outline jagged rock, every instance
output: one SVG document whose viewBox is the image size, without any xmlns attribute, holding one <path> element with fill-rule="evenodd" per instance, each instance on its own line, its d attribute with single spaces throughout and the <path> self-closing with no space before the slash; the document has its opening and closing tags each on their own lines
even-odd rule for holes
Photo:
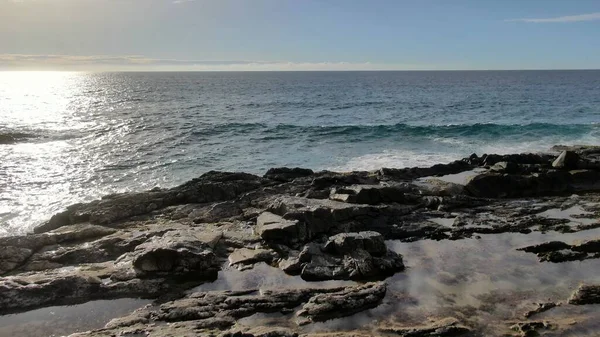
<svg viewBox="0 0 600 337">
<path fill-rule="evenodd" d="M 267 241 L 279 242 L 291 244 L 305 240 L 306 236 L 305 226 L 297 220 L 288 220 L 278 215 L 268 212 L 263 212 L 257 219 L 257 232 L 261 238 Z"/>
<path fill-rule="evenodd" d="M 78 204 L 68 207 L 66 211 L 53 216 L 49 221 L 35 228 L 34 233 L 43 233 L 64 226 L 88 221 L 93 224 L 104 225 L 112 224 L 126 218 L 151 212 L 151 211 L 178 204 L 201 203 L 232 200 L 244 193 L 255 189 L 268 183 L 264 179 L 254 175 L 243 173 L 228 173 L 211 171 L 182 185 L 167 190 L 157 189 L 139 193 L 127 193 L 110 195 L 86 204 Z"/>
<path fill-rule="evenodd" d="M 556 159 L 552 164 L 552 167 L 556 168 L 565 169 L 576 169 L 578 165 L 579 159 L 579 155 L 576 153 L 572 151 L 563 151 Z"/>
<path fill-rule="evenodd" d="M 242 249 L 237 249 L 229 255 L 229 262 L 230 266 L 241 265 L 249 265 L 260 262 L 270 262 L 274 259 L 275 255 L 273 251 L 265 249 L 256 249 L 240 248 Z"/>
<path fill-rule="evenodd" d="M 591 285 L 581 284 L 572 295 L 568 301 L 569 304 L 579 305 L 592 304 L 600 304 L 600 285 Z"/>
<path fill-rule="evenodd" d="M 144 273 L 163 272 L 177 273 L 196 272 L 211 274 L 219 268 L 216 257 L 212 250 L 222 235 L 222 233 L 205 233 L 198 230 L 188 230 L 186 231 L 171 231 L 166 233 L 161 237 L 155 237 L 150 240 L 136 247 L 135 251 L 131 254 L 133 266 L 138 270 Z"/>
<path fill-rule="evenodd" d="M 352 233 L 343 233 L 332 236 L 325 245 L 325 251 L 333 254 L 340 255 L 348 254 L 360 250 L 364 250 L 372 255 L 377 256 L 384 255 L 387 251 L 383 236 L 379 233 L 371 231 L 364 231 L 366 232 Z"/>
<path fill-rule="evenodd" d="M 534 321 L 532 322 L 520 322 L 515 324 L 511 326 L 511 329 L 515 331 L 520 333 L 520 336 L 527 337 L 531 336 L 531 337 L 540 335 L 536 330 L 548 329 L 552 327 L 550 323 L 546 321 Z"/>
<path fill-rule="evenodd" d="M 297 313 L 298 318 L 298 323 L 302 325 L 318 321 L 325 321 L 334 318 L 349 316 L 358 312 L 373 308 L 379 305 L 386 293 L 386 284 L 381 282 L 368 284 L 356 287 L 349 287 L 337 292 L 318 294 L 311 298 Z"/>
<path fill-rule="evenodd" d="M 517 249 L 518 250 L 537 254 L 540 253 L 545 253 L 559 250 L 570 249 L 571 246 L 563 242 L 559 241 L 552 241 L 548 242 Z"/>
<path fill-rule="evenodd" d="M 464 160 L 459 160 L 446 164 L 437 164 L 427 168 L 423 168 L 417 167 L 400 169 L 390 168 L 383 168 L 378 171 L 379 176 L 387 180 L 413 180 L 419 178 L 430 176 L 439 176 L 459 173 L 473 169 L 475 167 Z"/>
<path fill-rule="evenodd" d="M 311 281 L 328 280 L 350 280 L 381 279 L 404 269 L 402 256 L 386 248 L 382 235 L 376 232 L 362 232 L 358 233 L 348 233 L 340 234 L 330 237 L 323 250 L 313 247 L 302 252 L 297 262 L 307 261 L 304 265 L 300 274 L 303 279 Z"/>
<path fill-rule="evenodd" d="M 354 185 L 346 187 L 332 189 L 330 199 L 333 200 L 349 203 L 374 205 L 382 203 L 393 203 L 391 202 L 404 203 L 410 199 L 405 197 L 405 193 L 411 192 L 415 192 L 416 188 L 412 185 L 404 183 L 405 184 L 379 185 Z"/>
<path fill-rule="evenodd" d="M 238 329 L 240 328 L 233 329 L 222 334 L 218 337 L 298 337 L 298 333 L 293 332 L 291 329 L 278 327 L 272 327 L 261 326 L 248 329 Z"/>
<path fill-rule="evenodd" d="M 108 323 L 105 329 L 97 330 L 93 336 L 113 336 L 116 332 L 132 331 L 128 329 L 142 329 L 149 334 L 164 335 L 165 331 L 160 329 L 168 324 L 176 326 L 192 321 L 195 329 L 225 329 L 234 325 L 239 318 L 247 317 L 260 313 L 290 312 L 300 305 L 305 304 L 299 312 L 300 322 L 309 321 L 320 321 L 332 318 L 346 316 L 375 307 L 380 303 L 385 294 L 386 288 L 384 283 L 368 283 L 363 285 L 343 287 L 269 290 L 217 291 L 192 293 L 180 299 L 164 303 L 158 307 L 150 306 L 137 310 L 128 316 L 116 319 Z M 267 329 L 256 328 L 253 333 L 261 333 L 265 336 L 269 336 Z M 170 329 L 171 333 L 177 331 Z"/>
<path fill-rule="evenodd" d="M 509 162 L 503 161 L 502 162 L 498 162 L 491 167 L 490 170 L 495 172 L 511 174 L 518 173 L 520 168 L 519 169 L 519 165 L 513 162 Z"/>
<path fill-rule="evenodd" d="M 553 195 L 565 193 L 572 190 L 572 182 L 571 175 L 567 172 L 548 172 L 544 173 L 535 173 L 527 176 L 492 173 L 485 173 L 472 177 L 465 186 L 465 190 L 473 196 L 487 198 L 506 198 L 536 196 Z"/>
<path fill-rule="evenodd" d="M 527 311 L 524 315 L 525 318 L 529 318 L 535 315 L 540 313 L 545 312 L 558 306 L 558 304 L 553 302 L 547 302 L 545 303 L 537 303 L 535 309 Z"/>
<path fill-rule="evenodd" d="M 445 318 L 429 325 L 408 327 L 388 326 L 379 328 L 378 331 L 382 333 L 391 334 L 406 337 L 447 337 L 462 336 L 471 332 L 472 330 L 460 324 L 458 320 L 454 318 Z"/>
<path fill-rule="evenodd" d="M 297 168 L 291 168 L 284 167 L 280 168 L 270 168 L 263 177 L 279 181 L 290 181 L 296 178 L 310 176 L 314 174 L 313 170 L 301 168 L 295 167 Z"/>
</svg>

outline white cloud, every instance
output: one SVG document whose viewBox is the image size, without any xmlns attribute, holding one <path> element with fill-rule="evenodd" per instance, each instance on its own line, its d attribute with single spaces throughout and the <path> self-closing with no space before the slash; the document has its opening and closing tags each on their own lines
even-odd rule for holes
<svg viewBox="0 0 600 337">
<path fill-rule="evenodd" d="M 513 22 L 517 22 L 540 23 L 557 23 L 578 22 L 587 21 L 600 20 L 600 12 L 595 12 L 597 13 L 592 13 L 576 15 L 556 17 L 550 18 L 533 18 L 511 19 L 505 21 Z"/>
<path fill-rule="evenodd" d="M 173 3 L 174 4 L 180 4 L 190 2 L 196 1 L 194 0 L 174 0 Z"/>
<path fill-rule="evenodd" d="M 2 54 L 0 55 L 0 70 L 128 70 L 166 70 L 227 71 L 261 71 L 280 70 L 284 71 L 313 70 L 404 70 L 430 69 L 435 68 L 427 65 L 405 64 L 379 64 L 367 62 L 360 63 L 346 62 L 304 62 L 270 61 L 224 60 L 187 60 L 150 58 L 138 55 L 118 56 L 107 56 L 103 55 L 89 56 L 55 55 Z"/>
</svg>

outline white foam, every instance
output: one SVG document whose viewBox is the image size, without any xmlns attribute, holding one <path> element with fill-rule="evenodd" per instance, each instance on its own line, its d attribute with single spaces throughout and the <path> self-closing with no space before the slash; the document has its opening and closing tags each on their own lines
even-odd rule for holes
<svg viewBox="0 0 600 337">
<path fill-rule="evenodd" d="M 435 164 L 451 162 L 462 157 L 459 153 L 448 153 L 420 152 L 405 150 L 383 150 L 382 152 L 364 155 L 349 159 L 345 164 L 340 165 L 330 168 L 331 170 L 338 171 L 369 170 L 375 170 L 383 167 L 392 168 L 417 167 L 428 167 Z"/>
</svg>

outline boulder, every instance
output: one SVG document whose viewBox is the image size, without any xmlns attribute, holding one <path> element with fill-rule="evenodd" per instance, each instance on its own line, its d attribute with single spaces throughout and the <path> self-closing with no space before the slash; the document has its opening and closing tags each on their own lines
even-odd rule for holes
<svg viewBox="0 0 600 337">
<path fill-rule="evenodd" d="M 552 162 L 552 167 L 560 169 L 578 169 L 578 164 L 580 159 L 578 154 L 576 152 L 565 150 Z"/>
<path fill-rule="evenodd" d="M 257 232 L 264 241 L 277 242 L 291 244 L 306 240 L 306 234 L 305 227 L 297 220 L 288 220 L 278 215 L 268 212 L 262 212 L 257 219 Z"/>
<path fill-rule="evenodd" d="M 571 296 L 568 301 L 569 304 L 579 305 L 592 304 L 600 304 L 600 285 L 591 285 L 581 284 Z"/>
<path fill-rule="evenodd" d="M 280 168 L 272 168 L 268 170 L 264 176 L 266 178 L 275 180 L 280 181 L 289 181 L 293 180 L 297 178 L 310 176 L 315 173 L 310 169 L 298 168 L 299 167 L 293 168 L 282 167 Z"/>
<path fill-rule="evenodd" d="M 219 267 L 216 256 L 213 252 L 214 247 L 222 235 L 221 233 L 204 233 L 199 230 L 183 230 L 181 231 L 171 231 L 166 233 L 161 237 L 155 237 L 137 247 L 132 254 L 132 262 L 135 269 L 142 273 L 157 273 L 161 272 L 178 273 L 182 273 L 193 272 L 208 275 L 212 275 Z"/>
<path fill-rule="evenodd" d="M 358 250 L 364 250 L 374 256 L 382 256 L 388 251 L 383 237 L 380 233 L 372 231 L 364 231 L 366 232 L 352 233 L 343 233 L 331 236 L 325 245 L 325 251 L 332 254 L 339 255 L 349 254 Z"/>
<path fill-rule="evenodd" d="M 240 248 L 231 253 L 228 258 L 230 266 L 243 265 L 249 265 L 254 264 L 260 262 L 265 262 L 269 263 L 274 259 L 275 255 L 273 251 L 265 249 L 256 249 Z"/>
</svg>

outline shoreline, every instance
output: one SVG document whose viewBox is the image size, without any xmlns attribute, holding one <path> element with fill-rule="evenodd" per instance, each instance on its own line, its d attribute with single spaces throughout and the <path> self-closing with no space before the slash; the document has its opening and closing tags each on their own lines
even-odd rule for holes
<svg viewBox="0 0 600 337">
<path fill-rule="evenodd" d="M 5 334 L 18 332 L 31 337 L 45 328 L 70 336 L 107 336 L 130 333 L 147 336 L 209 334 L 226 336 L 285 336 L 336 333 L 339 337 L 352 335 L 449 336 L 529 336 L 532 330 L 550 336 L 593 330 L 600 313 L 593 305 L 600 304 L 600 279 L 593 272 L 600 264 L 600 146 L 556 147 L 556 154 L 477 155 L 427 168 L 383 169 L 340 173 L 297 168 L 271 168 L 264 176 L 212 171 L 174 188 L 109 195 L 93 202 L 69 206 L 27 235 L 0 237 L 0 312 Z M 28 312 L 42 308 L 127 299 L 143 299 L 130 314 L 118 313 L 102 322 L 67 328 L 46 326 L 28 332 L 14 322 Z"/>
</svg>

